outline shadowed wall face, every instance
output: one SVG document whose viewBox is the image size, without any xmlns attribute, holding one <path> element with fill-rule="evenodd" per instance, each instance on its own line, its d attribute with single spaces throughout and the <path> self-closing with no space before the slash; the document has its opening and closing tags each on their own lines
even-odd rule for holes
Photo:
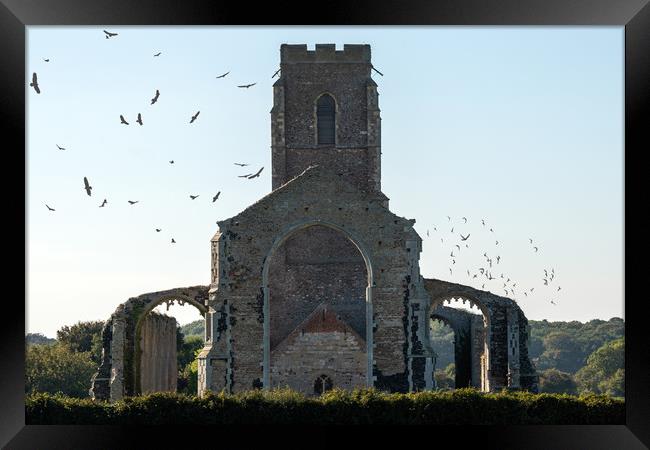
<svg viewBox="0 0 650 450">
<path fill-rule="evenodd" d="M 273 371 L 274 364 L 281 360 L 283 365 L 303 366 L 307 360 L 320 361 L 330 368 L 337 367 L 337 374 L 328 374 L 336 385 L 341 385 L 343 372 L 349 372 L 344 377 L 347 385 L 357 384 L 357 376 L 365 383 L 366 359 L 365 347 L 366 325 L 366 299 L 367 273 L 364 260 L 355 245 L 339 232 L 324 226 L 317 225 L 295 232 L 272 256 L 269 273 L 270 301 L 270 343 L 272 356 L 272 373 L 276 373 L 273 385 L 283 385 L 289 372 Z M 332 322 L 326 331 L 320 327 L 318 332 L 304 334 L 304 330 L 314 329 L 305 324 L 314 320 L 312 316 L 320 304 L 326 311 Z M 311 385 L 320 374 L 310 374 L 306 378 L 290 383 L 303 389 Z M 289 339 L 293 331 L 299 334 Z M 291 339 L 291 345 L 284 343 Z M 280 346 L 284 349 L 276 351 Z"/>
<path fill-rule="evenodd" d="M 141 351 L 140 366 L 140 385 L 142 394 L 153 392 L 176 392 L 177 386 L 177 363 L 176 320 L 172 317 L 149 313 L 143 320 L 140 333 L 140 347 Z"/>
</svg>

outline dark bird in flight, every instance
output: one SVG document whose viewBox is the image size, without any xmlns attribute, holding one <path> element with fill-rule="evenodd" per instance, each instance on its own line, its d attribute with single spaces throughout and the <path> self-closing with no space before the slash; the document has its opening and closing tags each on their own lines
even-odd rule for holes
<svg viewBox="0 0 650 450">
<path fill-rule="evenodd" d="M 495 245 L 498 245 L 499 241 L 497 240 Z"/>
<path fill-rule="evenodd" d="M 260 176 L 260 174 L 264 168 L 263 166 L 259 171 L 254 174 L 249 176 L 248 179 L 253 179 Z"/>
<path fill-rule="evenodd" d="M 497 264 L 499 264 L 500 258 L 500 256 L 497 256 Z"/>
<path fill-rule="evenodd" d="M 485 226 L 485 224 L 484 219 L 480 220 L 482 221 L 482 225 Z"/>
<path fill-rule="evenodd" d="M 530 289 L 530 292 L 533 292 L 534 288 L 534 287 Z"/>
<path fill-rule="evenodd" d="M 88 196 L 91 196 L 91 192 L 92 188 L 89 184 L 89 183 L 86 177 L 84 177 L 84 188 Z"/>
<path fill-rule="evenodd" d="M 482 289 L 486 288 L 485 287 L 485 284 L 482 284 Z"/>
<path fill-rule="evenodd" d="M 54 211 L 55 211 L 55 209 L 50 207 L 48 206 L 50 205 L 45 204 L 45 206 L 49 209 L 47 210 Z"/>
<path fill-rule="evenodd" d="M 466 241 L 469 238 L 470 234 L 469 234 L 465 237 L 463 237 L 462 233 L 460 236 L 462 241 Z"/>
<path fill-rule="evenodd" d="M 99 207 L 102 208 L 100 207 L 105 207 L 105 206 L 107 203 L 107 199 L 104 199 L 102 203 Z"/>
<path fill-rule="evenodd" d="M 173 237 L 171 240 L 171 243 L 176 243 L 176 242 Z"/>
<path fill-rule="evenodd" d="M 427 228 L 427 237 L 429 237 L 430 236 L 429 231 Z"/>
<path fill-rule="evenodd" d="M 120 115 L 121 124 L 124 124 L 129 125 L 129 124 L 125 119 L 123 116 L 124 115 Z"/>
<path fill-rule="evenodd" d="M 505 289 L 504 288 L 506 295 L 508 295 L 508 291 L 509 290 Z"/>
<path fill-rule="evenodd" d="M 373 70 L 379 74 L 381 76 L 383 76 L 383 73 L 382 73 L 375 68 L 375 67 L 371 65 L 372 70 Z"/>
<path fill-rule="evenodd" d="M 450 216 L 447 216 L 449 222 L 451 220 Z"/>
<path fill-rule="evenodd" d="M 235 163 L 233 164 L 241 167 L 244 167 L 249 165 L 251 164 L 239 163 Z"/>
<path fill-rule="evenodd" d="M 199 197 L 199 195 L 190 195 L 189 197 L 193 200 Z"/>
<path fill-rule="evenodd" d="M 106 34 L 106 39 L 109 39 L 111 37 L 119 35 L 116 33 L 111 33 L 105 30 L 102 31 Z"/>
<path fill-rule="evenodd" d="M 133 205 L 139 202 L 140 201 L 134 201 L 128 200 L 128 203 L 132 205 Z"/>
<path fill-rule="evenodd" d="M 493 230 L 494 229 L 490 228 L 490 232 L 493 232 Z"/>
<path fill-rule="evenodd" d="M 158 98 L 159 98 L 159 94 L 160 94 L 158 89 L 156 89 L 156 91 L 155 95 L 151 100 L 151 105 L 152 105 L 157 102 Z"/>
<path fill-rule="evenodd" d="M 524 294 L 527 298 L 527 292 L 524 292 Z"/>
<path fill-rule="evenodd" d="M 561 288 L 559 285 L 557 291 L 560 291 L 561 289 Z"/>
<path fill-rule="evenodd" d="M 441 239 L 441 243 L 443 243 L 444 242 L 442 237 Z"/>
<path fill-rule="evenodd" d="M 453 254 L 453 249 L 450 255 L 451 258 L 452 256 L 452 258 L 456 256 L 454 255 Z"/>
<path fill-rule="evenodd" d="M 40 94 L 40 89 L 38 84 L 37 75 L 34 71 L 32 78 L 32 82 L 30 84 L 31 88 L 32 86 L 36 92 L 36 93 Z"/>
<path fill-rule="evenodd" d="M 272 76 L 273 79 L 279 72 L 280 74 L 281 69 L 278 69 Z"/>
<path fill-rule="evenodd" d="M 157 231 L 155 232 L 159 232 L 162 230 L 158 228 L 154 229 Z"/>
<path fill-rule="evenodd" d="M 226 77 L 229 73 L 230 72 L 227 72 L 221 75 L 216 77 L 217 79 Z"/>
<path fill-rule="evenodd" d="M 255 85 L 257 83 L 251 83 L 253 84 L 242 85 L 236 86 L 239 88 L 249 88 Z"/>
<path fill-rule="evenodd" d="M 159 53 L 152 55 L 155 57 L 157 57 L 161 55 L 161 52 L 157 52 Z"/>
<path fill-rule="evenodd" d="M 43 58 L 43 59 L 45 62 L 49 62 L 50 60 L 51 59 L 47 59 Z"/>
<path fill-rule="evenodd" d="M 460 252 L 461 247 L 460 249 L 460 247 L 457 243 L 455 246 L 457 247 Z"/>
<path fill-rule="evenodd" d="M 534 247 L 535 252 L 538 252 L 538 247 Z"/>
<path fill-rule="evenodd" d="M 136 122 L 139 123 L 142 127 L 143 123 L 142 120 L 141 115 L 139 112 L 137 118 Z"/>
<path fill-rule="evenodd" d="M 190 124 L 194 122 L 200 113 L 200 111 L 199 111 L 194 115 L 193 115 L 189 123 L 190 123 Z"/>
<path fill-rule="evenodd" d="M 65 150 L 65 148 L 61 147 L 57 144 L 56 145 L 59 150 Z"/>
<path fill-rule="evenodd" d="M 174 160 L 170 160 L 169 162 L 170 164 L 174 164 Z"/>
<path fill-rule="evenodd" d="M 544 285 L 548 285 L 548 280 L 544 279 L 543 282 L 544 280 Z"/>
<path fill-rule="evenodd" d="M 533 241 L 530 237 L 529 239 L 529 240 L 532 245 Z"/>
<path fill-rule="evenodd" d="M 452 234 L 454 231 L 454 227 L 452 227 L 451 232 Z"/>
<path fill-rule="evenodd" d="M 253 174 L 247 174 L 245 175 L 239 176 L 237 177 L 243 178 L 247 178 Z"/>
<path fill-rule="evenodd" d="M 546 269 L 544 269 L 545 275 L 546 278 L 548 275 L 548 273 Z"/>
<path fill-rule="evenodd" d="M 550 303 L 553 303 L 551 304 L 556 305 L 556 303 L 555 302 L 551 300 Z"/>
<path fill-rule="evenodd" d="M 477 278 L 477 274 L 474 274 L 472 278 L 475 279 L 473 278 Z"/>
<path fill-rule="evenodd" d="M 467 221 L 466 217 L 462 217 L 462 218 L 464 221 L 464 223 L 467 223 Z"/>
<path fill-rule="evenodd" d="M 452 274 L 452 270 L 453 269 L 449 268 L 450 272 L 450 276 Z"/>
<path fill-rule="evenodd" d="M 218 199 L 221 192 L 220 190 L 218 193 L 217 191 L 217 194 L 213 197 L 212 202 L 214 202 Z"/>
<path fill-rule="evenodd" d="M 452 263 L 455 264 L 455 259 L 452 259 Z"/>
</svg>

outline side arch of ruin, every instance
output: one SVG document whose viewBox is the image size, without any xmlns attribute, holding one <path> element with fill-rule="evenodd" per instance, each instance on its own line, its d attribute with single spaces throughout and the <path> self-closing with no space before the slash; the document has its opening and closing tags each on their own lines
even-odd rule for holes
<svg viewBox="0 0 650 450">
<path fill-rule="evenodd" d="M 435 279 L 424 279 L 424 285 L 431 298 L 428 314 L 428 318 L 446 301 L 454 299 L 463 299 L 478 307 L 481 311 L 485 320 L 485 358 L 481 386 L 482 390 L 494 392 L 505 388 L 514 389 L 523 389 L 535 392 L 538 390 L 538 376 L 528 354 L 528 344 L 529 334 L 528 321 L 520 308 L 514 300 L 468 286 Z"/>
<path fill-rule="evenodd" d="M 193 286 L 148 293 L 130 299 L 118 306 L 104 326 L 102 333 L 102 353 L 101 362 L 97 372 L 93 377 L 90 393 L 93 398 L 113 401 L 121 398 L 140 394 L 140 379 L 141 333 L 144 320 L 153 309 L 160 305 L 165 303 L 169 306 L 174 303 L 182 305 L 187 304 L 197 308 L 204 318 L 208 310 L 207 306 L 208 286 Z"/>
</svg>

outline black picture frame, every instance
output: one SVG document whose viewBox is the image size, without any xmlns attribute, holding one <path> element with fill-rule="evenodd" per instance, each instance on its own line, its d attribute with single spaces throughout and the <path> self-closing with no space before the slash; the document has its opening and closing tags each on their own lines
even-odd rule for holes
<svg viewBox="0 0 650 450">
<path fill-rule="evenodd" d="M 392 2 L 340 1 L 314 4 L 281 2 L 260 3 L 254 6 L 246 2 L 143 0 L 130 2 L 126 0 L 0 0 L 1 95 L 0 112 L 5 131 L 3 143 L 11 136 L 16 146 L 5 148 L 3 154 L 13 153 L 12 167 L 25 168 L 25 153 L 16 150 L 25 147 L 25 63 L 26 26 L 38 25 L 262 25 L 271 23 L 305 25 L 607 25 L 625 26 L 625 195 L 643 187 L 629 183 L 643 167 L 629 162 L 650 147 L 648 135 L 650 64 L 650 7 L 647 0 L 464 0 Z M 626 424 L 613 426 L 516 426 L 494 427 L 441 427 L 398 434 L 389 429 L 354 433 L 362 442 L 389 435 L 406 437 L 403 445 L 417 442 L 415 437 L 427 439 L 431 445 L 441 445 L 451 437 L 455 446 L 473 443 L 486 448 L 563 448 L 615 449 L 647 447 L 650 443 L 650 353 L 645 332 L 644 298 L 626 295 L 625 310 Z M 285 431 L 265 429 L 265 433 L 243 433 L 235 427 L 215 429 L 177 427 L 141 427 L 134 431 L 127 427 L 95 426 L 26 426 L 24 408 L 24 320 L 25 308 L 19 306 L 14 313 L 5 315 L 0 332 L 0 443 L 8 448 L 143 448 L 198 445 L 194 440 L 204 438 L 210 447 L 219 446 L 227 436 L 242 447 L 252 438 L 269 439 L 274 436 L 289 442 Z M 27 217 L 23 211 L 5 216 L 5 224 L 17 228 L 14 237 L 25 231 Z M 319 431 L 318 442 L 330 441 L 340 433 Z M 5 187 L 5 192 L 15 192 L 18 180 Z M 25 239 L 25 247 L 15 250 L 25 258 L 28 243 Z M 631 268 L 629 253 L 625 252 L 625 268 Z M 627 270 L 624 274 L 625 292 L 629 292 Z M 19 271 L 19 258 L 10 258 Z M 631 224 L 625 219 L 625 233 Z"/>
</svg>

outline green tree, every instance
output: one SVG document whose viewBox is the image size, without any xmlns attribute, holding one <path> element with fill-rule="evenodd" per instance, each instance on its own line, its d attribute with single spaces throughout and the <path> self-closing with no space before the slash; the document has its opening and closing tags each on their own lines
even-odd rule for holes
<svg viewBox="0 0 650 450">
<path fill-rule="evenodd" d="M 88 397 L 91 378 L 97 367 L 91 358 L 90 352 L 74 352 L 66 345 L 57 343 L 49 345 L 34 344 L 27 347 L 25 371 L 26 380 L 25 387 L 26 393 L 44 392 L 53 393 L 62 393 L 68 396 L 82 398 Z"/>
<path fill-rule="evenodd" d="M 565 331 L 552 331 L 543 339 L 544 351 L 540 356 L 537 364 L 539 369 L 555 368 L 561 371 L 573 373 L 579 369 L 583 364 L 583 356 L 581 352 L 580 347 L 572 335 Z"/>
<path fill-rule="evenodd" d="M 57 331 L 57 340 L 68 347 L 72 352 L 90 352 L 92 360 L 97 364 L 101 361 L 101 334 L 104 323 L 103 321 L 88 321 L 86 322 L 79 322 L 71 326 L 64 326 Z"/>
<path fill-rule="evenodd" d="M 576 379 L 581 392 L 605 393 L 616 396 L 624 396 L 624 337 L 610 342 L 606 343 L 590 355 L 587 360 L 587 365 L 581 369 L 576 374 Z"/>
<path fill-rule="evenodd" d="M 56 339 L 49 338 L 46 336 L 40 333 L 28 333 L 25 340 L 27 345 L 36 344 L 52 344 L 56 343 Z"/>
<path fill-rule="evenodd" d="M 577 385 L 573 377 L 570 373 L 564 372 L 552 368 L 546 370 L 540 374 L 540 391 L 547 393 L 564 393 L 573 395 L 577 395 Z"/>
<path fill-rule="evenodd" d="M 181 329 L 181 333 L 187 338 L 195 335 L 203 338 L 205 321 L 202 319 L 197 320 L 182 326 Z"/>
</svg>

